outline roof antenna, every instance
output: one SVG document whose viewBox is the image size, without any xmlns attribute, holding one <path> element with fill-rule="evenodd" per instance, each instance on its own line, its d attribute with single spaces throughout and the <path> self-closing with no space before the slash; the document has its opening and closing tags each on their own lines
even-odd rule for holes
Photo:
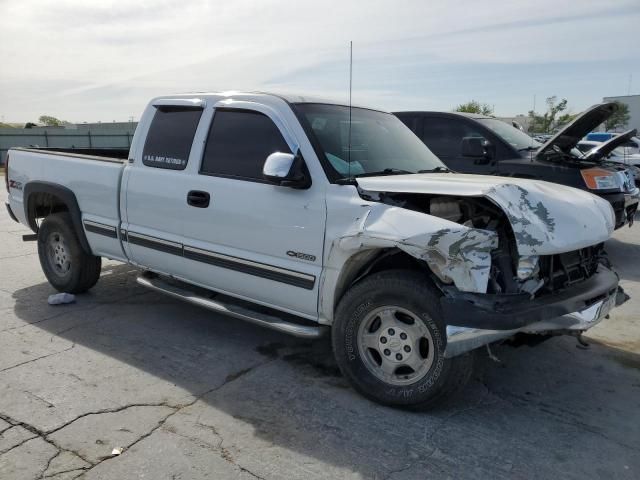
<svg viewBox="0 0 640 480">
<path fill-rule="evenodd" d="M 348 136 L 348 177 L 351 181 L 351 147 L 352 149 L 351 140 L 352 114 L 352 73 L 353 43 L 354 42 L 350 41 L 350 48 L 349 81 L 349 113 Z"/>
</svg>

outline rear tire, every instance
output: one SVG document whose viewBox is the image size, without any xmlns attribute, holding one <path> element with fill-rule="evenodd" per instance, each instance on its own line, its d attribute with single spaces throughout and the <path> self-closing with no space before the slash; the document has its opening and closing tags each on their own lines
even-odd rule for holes
<svg viewBox="0 0 640 480">
<path fill-rule="evenodd" d="M 472 375 L 473 357 L 471 353 L 451 358 L 444 358 L 446 343 L 446 328 L 440 312 L 440 294 L 429 280 L 419 273 L 407 270 L 392 270 L 373 274 L 354 285 L 339 302 L 332 330 L 332 342 L 338 366 L 357 391 L 373 401 L 386 405 L 426 409 L 434 406 L 465 385 Z"/>
<path fill-rule="evenodd" d="M 68 211 L 47 216 L 43 221 L 38 232 L 38 253 L 42 269 L 49 283 L 60 292 L 74 293 L 83 293 L 93 287 L 99 279 L 101 268 L 101 257 L 86 253 L 80 244 L 72 223 L 71 217 Z"/>
</svg>

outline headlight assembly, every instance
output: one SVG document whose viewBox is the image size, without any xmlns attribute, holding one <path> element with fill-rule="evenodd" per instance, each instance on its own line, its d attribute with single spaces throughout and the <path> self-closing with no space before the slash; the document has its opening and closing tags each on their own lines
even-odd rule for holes
<svg viewBox="0 0 640 480">
<path fill-rule="evenodd" d="M 620 190 L 621 187 L 620 182 L 617 176 L 614 172 L 599 168 L 591 168 L 580 171 L 587 187 L 592 190 L 608 190 L 615 189 Z"/>
</svg>

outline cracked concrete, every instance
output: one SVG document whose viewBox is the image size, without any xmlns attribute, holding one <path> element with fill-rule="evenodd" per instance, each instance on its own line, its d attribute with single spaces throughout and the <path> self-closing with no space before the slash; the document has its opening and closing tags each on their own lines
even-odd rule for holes
<svg viewBox="0 0 640 480">
<path fill-rule="evenodd" d="M 100 282 L 90 293 L 78 296 L 76 304 L 50 308 L 45 300 L 52 291 L 41 272 L 33 243 L 21 243 L 17 227 L 1 212 L 0 217 L 0 242 L 9 246 L 0 258 L 0 479 L 199 479 L 364 478 L 398 480 L 430 478 L 638 478 L 640 474 L 640 324 L 637 305 L 640 300 L 640 229 L 619 230 L 606 246 L 632 299 L 590 333 L 591 349 L 579 350 L 571 338 L 555 338 L 535 348 L 502 346 L 492 349 L 502 362 L 494 363 L 482 351 L 475 377 L 463 393 L 441 408 L 424 414 L 381 408 L 357 395 L 340 375 L 332 359 L 328 342 L 309 343 L 216 315 L 142 289 L 136 283 L 134 269 L 106 261 Z M 124 448 L 121 455 L 111 456 L 114 447 Z"/>
</svg>

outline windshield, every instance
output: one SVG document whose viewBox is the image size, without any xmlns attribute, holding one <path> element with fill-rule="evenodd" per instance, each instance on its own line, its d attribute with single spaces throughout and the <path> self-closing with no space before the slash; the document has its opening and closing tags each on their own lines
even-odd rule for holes
<svg viewBox="0 0 640 480">
<path fill-rule="evenodd" d="M 542 146 L 542 144 L 520 130 L 508 124 L 501 120 L 489 118 L 478 119 L 478 121 L 498 135 L 516 149 L 519 150 L 527 149 L 533 147 L 536 149 Z"/>
<path fill-rule="evenodd" d="M 339 178 L 377 173 L 416 173 L 423 170 L 445 169 L 444 164 L 396 117 L 390 114 L 361 108 L 352 108 L 351 117 L 351 148 L 349 153 L 349 107 L 336 105 L 303 103 L 296 104 L 296 108 L 308 125 L 309 134 L 315 137 L 326 159 L 325 165 L 333 171 L 330 177 Z"/>
</svg>

